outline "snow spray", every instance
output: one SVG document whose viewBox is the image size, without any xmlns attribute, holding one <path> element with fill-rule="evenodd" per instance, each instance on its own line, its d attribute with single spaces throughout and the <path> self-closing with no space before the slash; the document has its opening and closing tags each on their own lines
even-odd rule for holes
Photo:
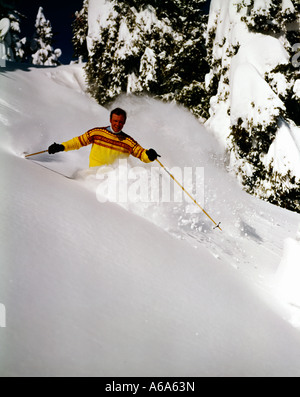
<svg viewBox="0 0 300 397">
<path fill-rule="evenodd" d="M 218 229 L 221 231 L 222 231 L 221 226 L 220 228 L 221 222 L 217 223 L 213 220 L 211 216 L 205 211 L 197 201 L 186 189 L 174 176 L 157 158 L 156 160 L 160 165 L 166 172 L 170 177 L 179 187 L 192 201 L 198 207 L 199 207 L 202 212 L 212 221 L 215 226 L 214 229 Z"/>
</svg>

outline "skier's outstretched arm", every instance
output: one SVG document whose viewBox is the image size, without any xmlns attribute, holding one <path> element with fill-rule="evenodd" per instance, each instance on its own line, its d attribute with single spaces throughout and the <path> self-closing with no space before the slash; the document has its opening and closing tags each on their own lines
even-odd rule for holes
<svg viewBox="0 0 300 397">
<path fill-rule="evenodd" d="M 80 148 L 91 144 L 92 142 L 90 131 L 88 131 L 88 132 L 78 137 L 76 137 L 68 141 L 61 144 L 54 143 L 54 144 L 50 146 L 48 150 L 49 154 L 53 154 L 64 151 L 79 150 Z"/>
<path fill-rule="evenodd" d="M 65 147 L 64 146 L 60 144 L 55 143 L 51 145 L 48 149 L 48 153 L 51 154 L 55 154 L 59 152 L 65 151 Z"/>
</svg>

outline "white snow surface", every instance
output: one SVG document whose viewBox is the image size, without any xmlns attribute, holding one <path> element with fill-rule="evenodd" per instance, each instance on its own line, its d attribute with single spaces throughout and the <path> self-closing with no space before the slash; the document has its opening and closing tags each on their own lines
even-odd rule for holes
<svg viewBox="0 0 300 397">
<path fill-rule="evenodd" d="M 300 216 L 269 204 L 247 195 L 225 170 L 225 156 L 217 141 L 188 111 L 173 104 L 167 104 L 144 97 L 123 96 L 115 104 L 127 109 L 129 117 L 125 130 L 147 148 L 154 147 L 162 156 L 161 160 L 168 167 L 204 167 L 205 186 L 203 206 L 218 221 L 222 221 L 223 232 L 211 230 L 213 225 L 202 212 L 187 213 L 190 203 L 141 204 L 133 202 L 121 205 L 97 200 L 97 170 L 87 170 L 89 149 L 52 156 L 45 154 L 27 161 L 21 153 L 43 150 L 55 141 L 60 143 L 94 127 L 108 125 L 109 112 L 84 93 L 82 68 L 78 65 L 62 66 L 56 68 L 32 67 L 22 70 L 13 63 L 0 70 L 1 175 L 0 238 L 0 302 L 6 308 L 6 328 L 0 328 L 0 376 L 300 376 L 300 312 L 292 295 L 283 297 L 282 290 L 289 286 L 288 277 L 278 277 L 278 269 L 285 269 L 294 286 L 300 284 L 299 273 L 295 271 L 299 262 L 299 243 L 296 239 Z M 132 157 L 129 165 L 137 178 L 141 172 L 150 173 L 154 165 L 143 164 Z"/>
<path fill-rule="evenodd" d="M 283 258 L 278 270 L 277 274 L 278 290 L 281 294 L 282 298 L 296 306 L 300 308 L 300 292 L 299 285 L 298 281 L 300 276 L 300 270 L 299 261 L 295 260 L 300 257 L 300 228 L 298 235 L 296 239 L 286 239 Z"/>
</svg>

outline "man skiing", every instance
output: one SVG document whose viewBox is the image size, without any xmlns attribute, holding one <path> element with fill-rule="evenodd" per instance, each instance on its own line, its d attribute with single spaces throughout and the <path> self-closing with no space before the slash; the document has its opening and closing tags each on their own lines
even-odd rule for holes
<svg viewBox="0 0 300 397">
<path fill-rule="evenodd" d="M 127 114 L 123 109 L 117 108 L 110 113 L 110 127 L 95 128 L 78 137 L 74 138 L 69 141 L 59 144 L 55 143 L 48 148 L 49 155 L 64 151 L 78 150 L 82 147 L 92 144 L 92 147 L 90 155 L 90 167 L 97 167 L 114 163 L 118 158 L 126 158 L 132 155 L 137 158 L 146 163 L 154 162 L 159 156 L 154 149 L 147 150 L 142 147 L 132 138 L 122 131 L 127 119 Z"/>
</svg>

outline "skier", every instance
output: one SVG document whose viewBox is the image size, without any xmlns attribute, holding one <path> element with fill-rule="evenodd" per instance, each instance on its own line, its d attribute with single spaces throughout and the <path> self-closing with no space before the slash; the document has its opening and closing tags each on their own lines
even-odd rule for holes
<svg viewBox="0 0 300 397">
<path fill-rule="evenodd" d="M 126 158 L 132 155 L 137 158 L 146 163 L 154 162 L 159 156 L 154 149 L 146 150 L 142 147 L 132 138 L 122 131 L 127 119 L 127 114 L 123 109 L 117 108 L 110 113 L 110 126 L 101 128 L 95 128 L 78 137 L 74 138 L 69 141 L 59 144 L 55 143 L 48 148 L 49 155 L 64 151 L 78 150 L 82 147 L 92 144 L 92 147 L 90 155 L 90 167 L 97 167 L 114 163 L 119 158 Z"/>
</svg>

